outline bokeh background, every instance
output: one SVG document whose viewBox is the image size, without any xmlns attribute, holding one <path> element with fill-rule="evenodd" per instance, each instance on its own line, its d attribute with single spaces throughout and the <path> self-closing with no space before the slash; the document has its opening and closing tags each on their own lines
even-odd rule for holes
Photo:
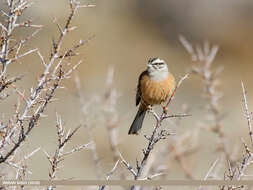
<svg viewBox="0 0 253 190">
<path fill-rule="evenodd" d="M 241 148 L 241 137 L 248 141 L 247 123 L 244 117 L 244 111 L 242 103 L 241 79 L 245 83 L 248 93 L 249 106 L 253 111 L 252 87 L 253 51 L 253 2 L 249 0 L 240 1 L 234 0 L 217 0 L 207 1 L 197 0 L 191 1 L 183 0 L 179 1 L 175 0 L 166 1 L 162 0 L 141 0 L 137 1 L 129 0 L 109 0 L 105 1 L 91 1 L 92 4 L 97 4 L 95 8 L 80 9 L 72 24 L 79 27 L 65 40 L 64 47 L 70 46 L 81 39 L 86 39 L 94 35 L 96 36 L 79 51 L 83 62 L 77 72 L 81 81 L 83 93 L 87 101 L 105 92 L 105 82 L 109 67 L 114 67 L 115 71 L 114 86 L 120 95 L 116 105 L 120 117 L 119 128 L 119 149 L 122 154 L 130 163 L 135 164 L 135 158 L 141 158 L 141 150 L 146 144 L 143 134 L 151 132 L 154 121 L 152 115 L 147 115 L 141 136 L 128 136 L 127 131 L 136 113 L 135 100 L 135 91 L 139 74 L 145 69 L 148 58 L 152 56 L 157 56 L 167 61 L 170 69 L 177 79 L 184 75 L 192 65 L 190 57 L 178 40 L 178 35 L 182 34 L 190 41 L 194 43 L 200 43 L 204 40 L 208 40 L 214 44 L 218 44 L 220 48 L 214 63 L 214 68 L 223 64 L 224 70 L 220 78 L 220 91 L 224 92 L 224 98 L 220 100 L 225 117 L 222 122 L 225 132 L 231 141 L 230 147 L 237 145 Z M 73 78 L 63 84 L 67 87 L 56 94 L 59 100 L 48 107 L 47 112 L 48 118 L 43 118 L 39 127 L 34 130 L 24 152 L 40 147 L 53 154 L 56 145 L 55 122 L 55 112 L 61 114 L 66 128 L 73 128 L 83 122 L 77 90 Z M 45 25 L 41 31 L 26 47 L 28 49 L 38 47 L 44 56 L 48 56 L 50 52 L 51 40 L 57 36 L 57 28 L 52 19 L 56 18 L 62 25 L 68 13 L 68 2 L 63 0 L 44 0 L 36 1 L 32 7 L 26 11 L 25 18 L 32 18 L 34 23 Z M 202 110 L 207 101 L 201 96 L 202 90 L 201 80 L 191 75 L 180 88 L 173 103 L 170 107 L 170 113 L 179 113 L 183 104 L 187 104 L 190 109 L 191 117 L 185 118 L 179 128 L 171 127 L 172 131 L 180 135 L 186 130 L 193 130 L 205 115 Z M 203 178 L 211 164 L 219 155 L 214 153 L 215 149 L 216 137 L 201 129 L 199 141 L 201 145 L 198 152 L 185 160 L 197 179 Z M 64 161 L 64 169 L 58 172 L 58 178 L 91 179 L 96 179 L 91 151 L 85 150 Z M 10 76 L 19 73 L 25 74 L 24 79 L 16 84 L 25 88 L 28 95 L 30 85 L 34 85 L 42 67 L 37 56 L 30 55 L 23 59 L 22 64 L 14 64 L 9 67 Z M 93 130 L 101 163 L 105 174 L 112 168 L 113 164 L 106 128 L 94 115 L 100 115 L 91 111 L 91 118 L 94 118 L 93 125 Z M 29 162 L 29 166 L 33 172 L 31 179 L 48 179 L 49 165 L 45 156 L 41 150 Z M 184 179 L 184 173 L 178 164 L 168 163 L 171 172 L 170 179 Z M 13 95 L 1 107 L 1 114 L 13 113 L 14 108 L 15 96 Z M 88 142 L 87 130 L 83 127 L 72 141 L 73 145 Z M 19 30 L 16 36 L 21 38 L 26 34 L 27 30 Z M 93 104 L 95 108 L 100 105 Z M 0 6 L 5 6 L 1 1 Z"/>
</svg>

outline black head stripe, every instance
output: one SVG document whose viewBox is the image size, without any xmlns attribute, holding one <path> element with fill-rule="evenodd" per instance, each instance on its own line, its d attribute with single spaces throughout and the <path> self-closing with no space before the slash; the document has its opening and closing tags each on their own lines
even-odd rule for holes
<svg viewBox="0 0 253 190">
<path fill-rule="evenodd" d="M 150 58 L 148 62 L 151 63 L 157 59 L 159 58 L 157 57 L 153 57 L 151 58 Z"/>
</svg>

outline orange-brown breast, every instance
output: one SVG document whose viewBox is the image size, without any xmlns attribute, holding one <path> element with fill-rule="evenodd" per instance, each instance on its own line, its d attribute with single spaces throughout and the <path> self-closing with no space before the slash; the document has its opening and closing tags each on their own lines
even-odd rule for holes
<svg viewBox="0 0 253 190">
<path fill-rule="evenodd" d="M 169 74 L 167 79 L 162 81 L 156 81 L 152 80 L 146 75 L 143 76 L 140 82 L 141 91 L 142 99 L 144 102 L 150 105 L 159 104 L 165 101 L 172 92 L 175 87 L 175 80 L 171 73 Z"/>
</svg>

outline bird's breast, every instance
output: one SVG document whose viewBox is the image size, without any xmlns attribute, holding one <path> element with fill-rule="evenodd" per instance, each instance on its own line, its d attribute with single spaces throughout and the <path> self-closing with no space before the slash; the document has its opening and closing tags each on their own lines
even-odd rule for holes
<svg viewBox="0 0 253 190">
<path fill-rule="evenodd" d="M 141 86 L 140 84 L 141 90 L 142 98 L 146 103 L 151 105 L 158 104 L 165 101 L 171 93 L 175 87 L 175 81 L 174 77 L 170 74 L 169 74 L 167 79 L 161 81 L 157 81 L 153 80 L 147 75 L 143 76 L 140 82 L 141 82 Z"/>
</svg>

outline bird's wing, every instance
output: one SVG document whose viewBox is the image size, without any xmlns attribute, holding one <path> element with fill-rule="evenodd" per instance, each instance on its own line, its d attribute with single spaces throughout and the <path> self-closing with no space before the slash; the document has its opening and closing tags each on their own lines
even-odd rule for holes
<svg viewBox="0 0 253 190">
<path fill-rule="evenodd" d="M 139 77 L 138 82 L 136 96 L 136 106 L 140 103 L 142 94 L 141 93 L 141 81 L 143 76 L 147 75 L 147 71 L 143 71 Z"/>
</svg>

